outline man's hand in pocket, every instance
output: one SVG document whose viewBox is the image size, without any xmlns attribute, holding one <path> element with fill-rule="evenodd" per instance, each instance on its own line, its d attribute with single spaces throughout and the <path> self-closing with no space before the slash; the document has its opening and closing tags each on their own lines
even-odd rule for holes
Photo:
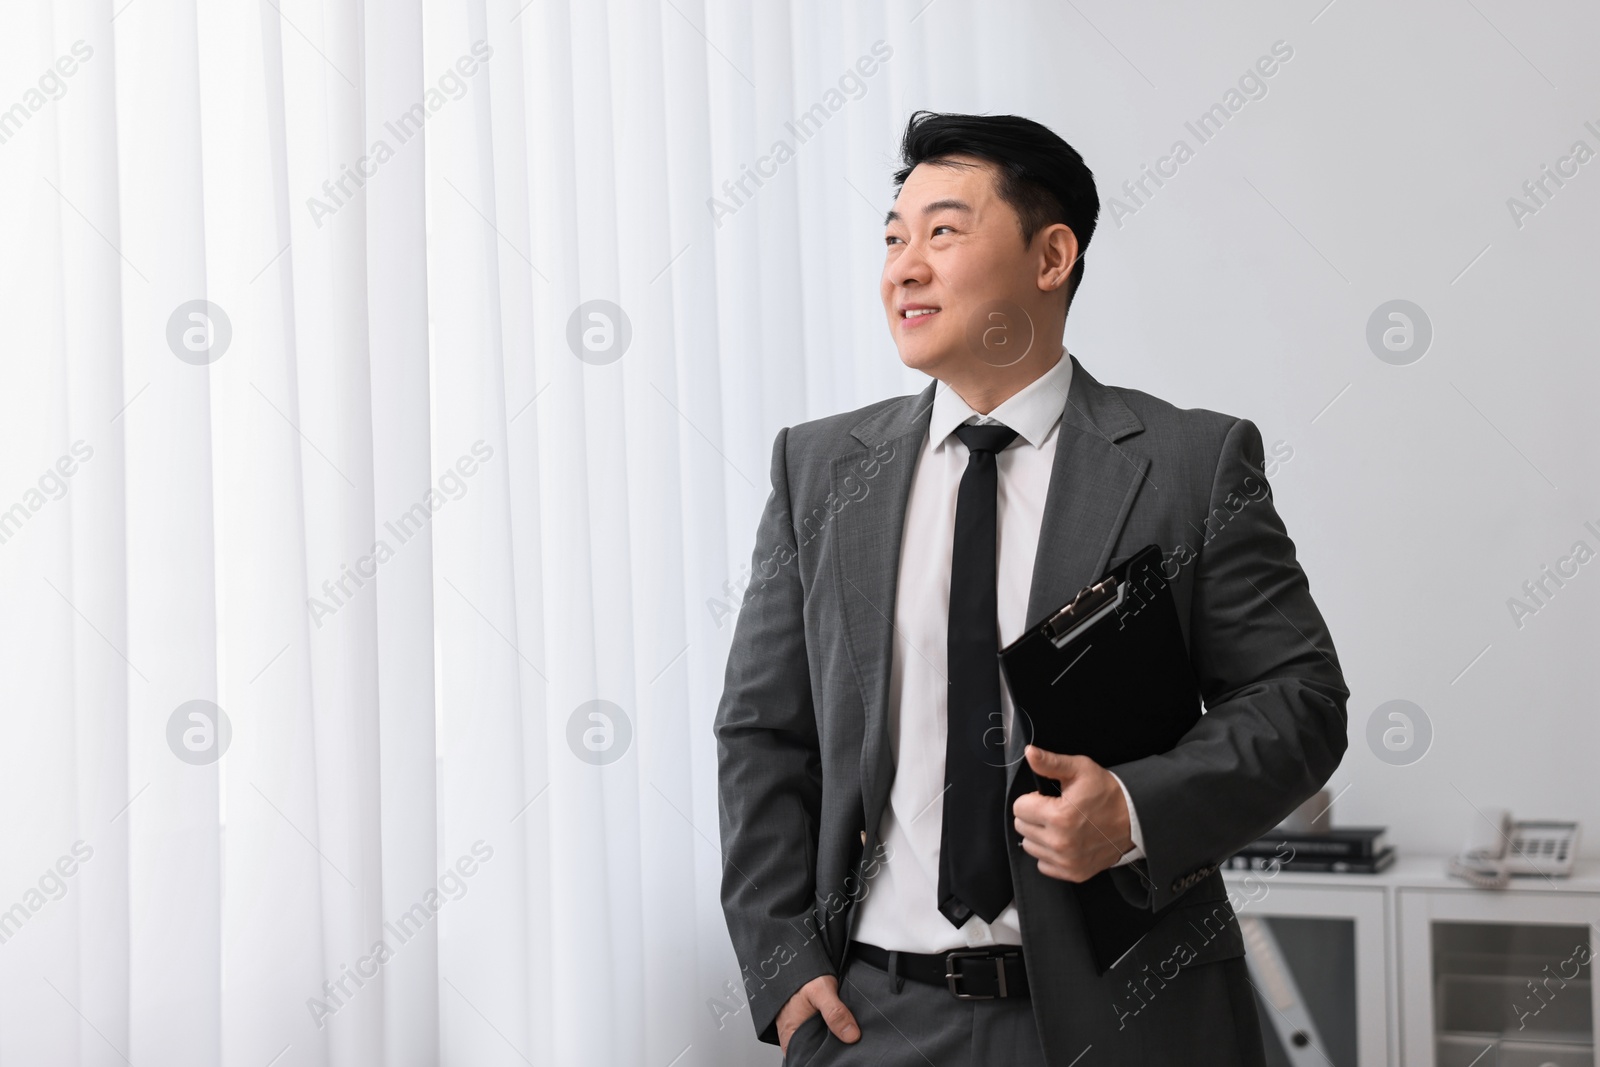
<svg viewBox="0 0 1600 1067">
<path fill-rule="evenodd" d="M 780 1047 L 786 1054 L 789 1041 L 795 1030 L 812 1015 L 820 1012 L 829 1030 L 843 1043 L 853 1043 L 860 1039 L 860 1030 L 853 1015 L 838 996 L 838 979 L 832 975 L 822 975 L 810 981 L 794 994 L 780 1011 L 776 1021 Z"/>
</svg>

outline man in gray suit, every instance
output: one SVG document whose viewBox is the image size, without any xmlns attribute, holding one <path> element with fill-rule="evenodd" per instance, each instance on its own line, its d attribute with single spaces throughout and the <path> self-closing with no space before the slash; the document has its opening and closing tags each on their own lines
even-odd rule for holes
<svg viewBox="0 0 1600 1067">
<path fill-rule="evenodd" d="M 1218 866 L 1309 798 L 1335 770 L 1346 746 L 1346 689 L 1332 643 L 1271 497 L 1263 441 L 1252 422 L 1100 384 L 1061 343 L 1100 203 L 1080 154 L 1043 126 L 1021 118 L 917 113 L 905 130 L 895 206 L 886 220 L 882 301 L 902 362 L 937 379 L 921 392 L 778 431 L 766 504 L 716 717 L 724 872 L 722 899 L 757 1033 L 795 1064 L 1262 1064 L 1263 1048 L 1241 933 Z M 994 654 L 1115 564 L 1151 542 L 1159 546 L 1206 713 L 1172 750 L 1112 767 L 1024 744 Z M 1162 916 L 1135 947 L 1102 974 L 1072 887 L 1106 870 L 1124 899 Z M 1059 798 L 1033 792 L 1021 763 L 1062 785 Z M 1139 707 L 1105 707 L 1095 714 L 1137 717 Z"/>
</svg>

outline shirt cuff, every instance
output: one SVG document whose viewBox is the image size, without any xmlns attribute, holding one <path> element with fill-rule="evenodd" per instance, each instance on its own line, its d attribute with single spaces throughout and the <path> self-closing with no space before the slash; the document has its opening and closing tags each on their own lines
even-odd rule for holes
<svg viewBox="0 0 1600 1067">
<path fill-rule="evenodd" d="M 1133 848 L 1123 855 L 1114 866 L 1122 866 L 1145 857 L 1144 842 L 1138 816 L 1132 800 L 1124 783 L 1114 772 L 1109 772 L 1116 781 L 1122 792 L 1129 818 L 1130 835 L 1133 842 Z"/>
</svg>

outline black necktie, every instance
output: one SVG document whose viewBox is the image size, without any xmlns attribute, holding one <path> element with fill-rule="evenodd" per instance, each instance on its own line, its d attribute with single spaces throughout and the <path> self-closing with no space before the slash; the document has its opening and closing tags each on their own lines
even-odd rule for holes
<svg viewBox="0 0 1600 1067">
<path fill-rule="evenodd" d="M 954 531 L 948 628 L 948 725 L 938 886 L 938 909 L 958 929 L 973 913 L 991 923 L 1012 899 L 1013 891 L 1004 835 L 1007 822 L 1004 799 L 1006 778 L 998 657 L 996 503 L 997 476 L 996 455 L 1016 438 L 1017 431 L 998 424 L 958 426 L 955 432 L 969 450 L 968 463 L 959 486 Z"/>
</svg>

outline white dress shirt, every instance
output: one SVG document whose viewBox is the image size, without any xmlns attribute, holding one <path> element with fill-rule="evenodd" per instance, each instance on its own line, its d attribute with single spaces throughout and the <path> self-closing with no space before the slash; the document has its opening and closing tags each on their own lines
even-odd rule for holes
<svg viewBox="0 0 1600 1067">
<path fill-rule="evenodd" d="M 909 493 L 898 568 L 889 695 L 889 734 L 896 770 L 879 832 L 887 857 L 860 903 L 854 938 L 890 950 L 928 954 L 964 947 L 1022 943 L 1020 925 L 1014 900 L 989 924 L 974 914 L 958 931 L 936 907 L 947 738 L 947 628 L 957 490 L 968 463 L 968 449 L 953 432 L 959 425 L 1000 423 L 1019 432 L 1017 438 L 997 455 L 997 605 L 1000 648 L 1020 636 L 1025 626 L 1033 568 L 1058 436 L 1072 371 L 1066 349 L 1054 367 L 984 416 L 973 411 L 957 393 L 941 382 L 937 387 L 927 435 L 920 450 Z M 1118 865 L 1143 857 L 1142 837 L 1131 799 L 1123 786 L 1134 846 Z M 1003 721 L 1009 735 L 1015 707 L 1002 673 L 1001 698 Z"/>
</svg>

